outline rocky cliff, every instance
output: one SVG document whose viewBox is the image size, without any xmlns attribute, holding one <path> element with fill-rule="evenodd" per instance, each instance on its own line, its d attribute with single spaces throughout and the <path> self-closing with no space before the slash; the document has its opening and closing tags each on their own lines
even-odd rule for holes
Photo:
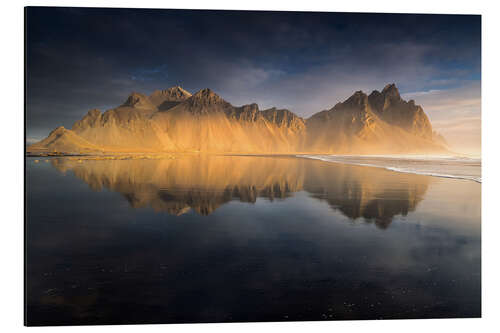
<svg viewBox="0 0 500 333">
<path fill-rule="evenodd" d="M 389 84 L 380 92 L 375 90 L 368 96 L 360 90 L 343 102 L 336 104 L 333 108 L 315 114 L 306 120 L 285 109 L 273 108 L 261 111 L 256 103 L 237 107 L 231 104 L 209 89 L 204 89 L 193 95 L 180 87 L 158 90 L 148 96 L 137 92 L 132 93 L 121 106 L 103 112 L 95 109 L 90 111 L 69 130 L 62 127 L 51 133 L 49 137 L 29 147 L 28 153 L 57 152 L 62 153 L 163 152 L 267 153 L 293 153 L 300 152 L 323 153 L 387 153 L 436 152 L 445 150 L 444 139 L 432 130 L 431 123 L 421 107 L 412 100 L 408 101 L 403 100 L 394 84 Z"/>
<path fill-rule="evenodd" d="M 356 92 L 344 102 L 336 104 L 333 108 L 315 114 L 307 119 L 307 128 L 308 132 L 306 146 L 309 151 L 331 153 L 399 153 L 422 152 L 438 152 L 447 150 L 441 140 L 435 140 L 430 121 L 420 105 L 416 105 L 413 100 L 408 101 L 403 100 L 394 84 L 389 84 L 380 92 L 376 90 L 369 95 L 361 91 Z"/>
</svg>

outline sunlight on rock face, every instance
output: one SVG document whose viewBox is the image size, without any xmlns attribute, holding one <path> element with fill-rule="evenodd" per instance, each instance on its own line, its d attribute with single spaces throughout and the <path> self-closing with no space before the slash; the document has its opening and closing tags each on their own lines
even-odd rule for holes
<svg viewBox="0 0 500 333">
<path fill-rule="evenodd" d="M 47 138 L 28 147 L 29 154 L 57 153 L 68 154 L 89 154 L 131 152 L 182 152 L 253 153 L 294 153 L 298 152 L 371 154 L 376 153 L 447 152 L 446 141 L 432 130 L 431 123 L 421 107 L 412 100 L 408 101 L 403 100 L 394 84 L 389 84 L 380 92 L 375 90 L 369 95 L 357 90 L 351 97 L 328 110 L 316 113 L 306 120 L 288 110 L 273 108 L 261 111 L 256 103 L 235 107 L 208 88 L 203 89 L 193 95 L 179 87 L 155 91 L 149 96 L 134 91 L 122 105 L 102 113 L 95 109 L 91 110 L 80 120 L 75 122 L 71 130 L 60 127 L 51 132 Z"/>
</svg>

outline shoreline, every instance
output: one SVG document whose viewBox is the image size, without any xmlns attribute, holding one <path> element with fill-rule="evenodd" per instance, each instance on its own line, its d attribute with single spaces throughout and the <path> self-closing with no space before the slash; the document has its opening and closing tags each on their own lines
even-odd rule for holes
<svg viewBox="0 0 500 333">
<path fill-rule="evenodd" d="M 470 157 L 460 156 L 428 155 L 417 154 L 413 155 L 408 154 L 380 155 L 340 155 L 313 153 L 271 153 L 267 154 L 239 153 L 211 153 L 199 152 L 165 153 L 121 153 L 99 154 L 77 154 L 45 153 L 37 154 L 27 153 L 24 157 L 31 158 L 66 158 L 79 161 L 88 160 L 128 160 L 175 159 L 187 156 L 237 156 L 260 157 L 281 157 L 294 158 L 324 161 L 322 162 L 367 167 L 372 167 L 394 172 L 420 175 L 432 177 L 467 180 L 482 184 L 482 176 L 460 175 L 418 170 L 407 170 L 395 166 L 370 163 L 361 163 L 358 161 L 351 161 L 348 159 L 369 159 L 410 161 L 412 160 L 420 162 L 447 161 L 455 161 L 459 158 L 474 163 L 481 163 L 481 159 L 474 159 Z M 340 158 L 344 160 L 326 160 L 325 157 Z"/>
<path fill-rule="evenodd" d="M 384 165 L 379 165 L 371 163 L 363 163 L 346 160 L 326 160 L 323 158 L 313 157 L 313 155 L 298 155 L 295 157 L 313 160 L 318 160 L 329 163 L 333 163 L 365 167 L 372 167 L 394 172 L 419 175 L 433 177 L 452 179 L 471 181 L 482 184 L 482 178 L 480 175 L 479 177 L 470 175 L 457 175 L 417 170 L 406 170 L 399 167 Z M 382 156 L 348 155 L 350 156 L 342 155 L 322 155 L 322 156 L 359 158 L 361 159 L 366 158 L 393 159 L 397 159 L 397 156 Z M 444 161 L 450 161 L 452 157 L 446 157 L 448 158 L 434 156 L 435 160 L 425 159 L 416 159 L 421 162 Z M 407 154 L 404 158 L 399 158 L 399 160 L 411 160 Z M 478 159 L 480 164 L 482 159 Z"/>
</svg>

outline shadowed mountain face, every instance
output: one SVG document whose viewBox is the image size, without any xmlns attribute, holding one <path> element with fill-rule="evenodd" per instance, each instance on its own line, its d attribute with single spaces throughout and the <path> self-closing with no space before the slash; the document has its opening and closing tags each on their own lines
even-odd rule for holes
<svg viewBox="0 0 500 333">
<path fill-rule="evenodd" d="M 28 153 L 102 153 L 125 152 L 199 152 L 236 153 L 295 153 L 300 152 L 323 153 L 391 153 L 426 152 L 446 152 L 444 139 L 432 131 L 432 127 L 422 108 L 413 101 L 404 102 L 394 84 L 389 84 L 381 92 L 373 91 L 369 96 L 359 90 L 343 103 L 339 103 L 329 110 L 320 112 L 305 120 L 288 110 L 273 108 L 261 111 L 256 103 L 235 107 L 209 89 L 204 89 L 192 95 L 180 87 L 173 87 L 166 90 L 157 90 L 149 96 L 134 91 L 122 105 L 102 113 L 98 110 L 91 110 L 69 130 L 62 127 L 53 132 L 45 139 L 28 147 Z"/>
<path fill-rule="evenodd" d="M 350 166 L 293 158 L 279 158 L 236 156 L 186 156 L 175 159 L 149 160 L 114 160 L 110 161 L 86 160 L 81 162 L 64 158 L 52 160 L 53 166 L 62 172 L 70 171 L 94 190 L 99 191 L 105 188 L 122 194 L 132 207 L 137 208 L 151 207 L 157 211 L 163 211 L 175 215 L 181 215 L 193 210 L 200 215 L 209 215 L 224 204 L 234 200 L 254 204 L 259 197 L 270 201 L 285 199 L 300 191 L 306 191 L 312 197 L 329 204 L 331 208 L 354 220 L 363 218 L 368 222 L 373 222 L 380 228 L 388 227 L 394 216 L 407 214 L 415 209 L 426 193 L 431 178 L 423 176 L 394 173 L 379 169 Z"/>
<path fill-rule="evenodd" d="M 306 146 L 310 147 L 311 151 L 325 151 L 331 153 L 348 153 L 352 152 L 363 153 L 401 153 L 415 151 L 436 151 L 443 150 L 446 145 L 444 140 L 436 140 L 433 134 L 431 123 L 421 107 L 415 104 L 413 100 L 406 102 L 401 98 L 398 90 L 394 84 L 389 84 L 380 92 L 375 90 L 369 96 L 359 90 L 345 101 L 336 105 L 332 109 L 315 114 L 307 120 L 308 133 Z"/>
</svg>

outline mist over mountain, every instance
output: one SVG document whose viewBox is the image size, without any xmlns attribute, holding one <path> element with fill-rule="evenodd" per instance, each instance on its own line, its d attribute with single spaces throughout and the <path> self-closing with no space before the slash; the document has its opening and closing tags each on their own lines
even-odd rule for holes
<svg viewBox="0 0 500 333">
<path fill-rule="evenodd" d="M 347 153 L 359 154 L 392 153 L 444 152 L 448 149 L 444 138 L 434 131 L 424 110 L 412 100 L 403 101 L 395 84 L 389 84 L 380 92 L 376 90 L 368 95 L 361 91 L 355 92 L 351 97 L 328 110 L 319 112 L 305 120 L 288 110 L 273 108 L 261 111 L 257 104 L 234 106 L 208 88 L 192 94 L 178 86 L 163 90 L 156 90 L 150 96 L 135 91 L 118 107 L 102 112 L 96 109 L 91 110 L 70 129 L 60 127 L 50 133 L 47 138 L 28 147 L 28 153 L 50 153 L 77 154 L 136 152 L 187 152 L 232 153 Z"/>
</svg>

